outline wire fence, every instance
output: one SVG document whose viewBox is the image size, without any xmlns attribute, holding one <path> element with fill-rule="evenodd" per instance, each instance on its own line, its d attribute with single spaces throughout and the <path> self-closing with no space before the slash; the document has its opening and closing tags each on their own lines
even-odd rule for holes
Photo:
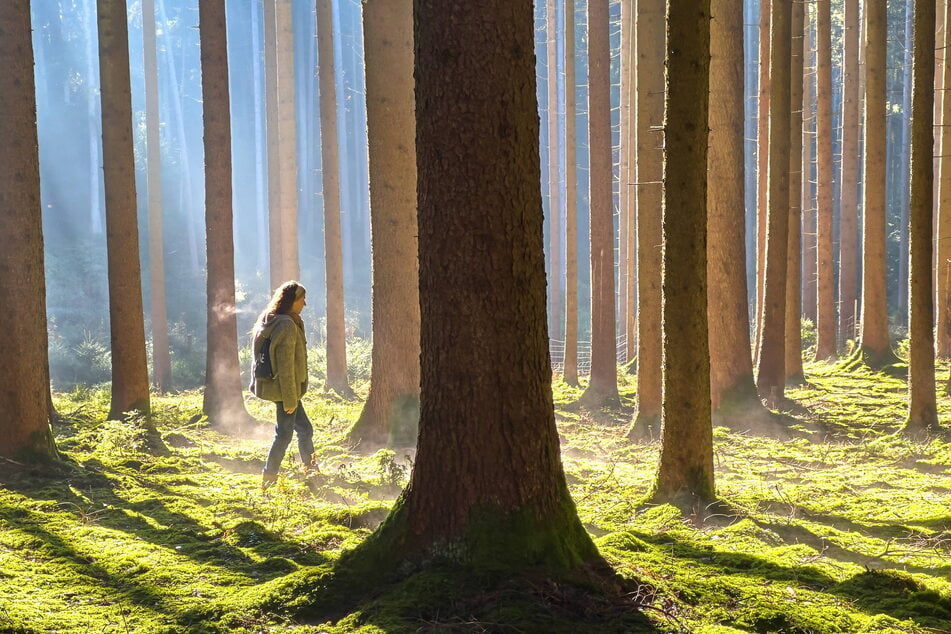
<svg viewBox="0 0 951 634">
<path fill-rule="evenodd" d="M 565 340 L 550 339 L 550 351 L 552 370 L 558 374 L 562 374 L 564 370 L 565 354 Z M 591 364 L 591 341 L 578 341 L 577 348 L 578 374 L 585 376 L 590 374 Z M 627 337 L 623 335 L 616 338 L 616 358 L 618 363 L 625 363 L 627 359 Z"/>
</svg>

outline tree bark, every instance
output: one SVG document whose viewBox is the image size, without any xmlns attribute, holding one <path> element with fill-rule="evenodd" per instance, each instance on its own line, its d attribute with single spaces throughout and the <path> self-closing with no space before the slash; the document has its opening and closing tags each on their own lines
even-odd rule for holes
<svg viewBox="0 0 951 634">
<path fill-rule="evenodd" d="M 789 166 L 789 209 L 786 286 L 784 327 L 785 331 L 784 340 L 785 348 L 784 359 L 786 384 L 796 385 L 804 383 L 801 336 L 802 304 L 802 284 L 803 238 L 802 234 L 803 152 L 803 87 L 804 83 L 805 7 L 803 3 L 793 2 L 791 20 L 792 40 L 790 74 L 791 81 L 790 90 L 791 107 L 790 113 Z"/>
<path fill-rule="evenodd" d="M 942 359 L 951 357 L 951 160 L 944 156 L 945 151 L 951 153 L 951 99 L 943 98 L 942 103 L 942 115 L 943 125 L 939 127 L 941 142 L 939 177 L 939 192 L 937 213 L 938 223 L 936 274 L 937 292 L 937 356 Z M 943 86 L 951 88 L 951 55 L 947 54 L 947 48 L 951 41 L 951 12 L 945 6 L 944 53 L 940 71 L 943 76 Z"/>
<path fill-rule="evenodd" d="M 563 320 L 562 309 L 562 292 L 561 215 L 560 193 L 559 146 L 558 60 L 557 51 L 557 0 L 547 0 L 546 24 L 547 42 L 547 80 L 548 172 L 548 206 L 550 238 L 549 242 L 550 268 L 551 273 L 548 279 L 551 333 L 553 339 L 561 340 Z"/>
<path fill-rule="evenodd" d="M 145 344 L 133 154 L 131 97 L 126 9 L 125 0 L 97 0 L 98 15 L 104 173 L 108 262 L 109 303 L 112 361 L 112 396 L 109 419 L 121 419 L 124 413 L 132 411 L 148 413 L 150 409 L 149 383 Z"/>
<path fill-rule="evenodd" d="M 712 0 L 710 73 L 708 174 L 708 250 L 707 273 L 709 287 L 708 307 L 712 410 L 722 415 L 745 415 L 750 408 L 762 410 L 753 379 L 745 253 L 743 75 L 743 19 L 742 4 L 726 0 Z"/>
<path fill-rule="evenodd" d="M 774 405 L 783 398 L 785 381 L 785 293 L 789 219 L 789 182 L 790 160 L 789 153 L 791 97 L 791 2 L 773 2 L 771 10 L 770 57 L 770 99 L 769 152 L 766 269 L 761 317 L 762 329 L 757 370 L 757 386 L 761 397 L 767 398 Z"/>
<path fill-rule="evenodd" d="M 365 451 L 385 445 L 410 446 L 415 443 L 419 415 L 420 349 L 416 183 L 416 170 L 413 65 L 413 23 L 412 4 L 403 0 L 367 0 L 363 6 L 370 182 L 373 273 L 373 341 L 370 392 L 360 417 L 349 433 L 347 438 Z"/>
<path fill-rule="evenodd" d="M 578 277 L 577 248 L 577 175 L 576 152 L 576 101 L 575 4 L 574 0 L 565 0 L 565 129 L 566 183 L 565 189 L 566 199 L 566 275 L 565 298 L 565 345 L 563 377 L 567 384 L 578 386 L 578 359 L 577 355 L 578 333 Z"/>
<path fill-rule="evenodd" d="M 817 13 L 817 159 L 818 163 L 817 230 L 817 278 L 816 327 L 817 333 L 816 360 L 824 360 L 834 357 L 837 349 L 836 340 L 834 271 L 833 252 L 833 175 L 834 169 L 833 148 L 832 92 L 831 0 L 818 0 L 814 6 Z"/>
<path fill-rule="evenodd" d="M 659 135 L 663 125 L 664 109 L 665 0 L 637 0 L 636 27 L 636 81 L 637 85 L 636 114 L 637 138 L 636 187 L 638 292 L 637 333 L 638 352 L 637 387 L 638 409 L 631 433 L 640 436 L 655 428 L 660 421 L 662 402 L 662 278 L 662 209 L 663 149 Z"/>
<path fill-rule="evenodd" d="M 817 162 L 817 70 L 818 64 L 815 41 L 816 37 L 812 14 L 807 13 L 804 22 L 804 50 L 803 111 L 802 155 L 801 166 L 803 175 L 801 192 L 800 190 L 802 215 L 801 230 L 801 278 L 801 309 L 802 316 L 811 321 L 814 326 L 817 322 L 818 283 L 817 256 L 818 252 L 817 237 L 818 183 Z"/>
<path fill-rule="evenodd" d="M 839 340 L 844 342 L 855 338 L 856 303 L 858 283 L 857 254 L 858 236 L 857 232 L 859 145 L 860 128 L 859 124 L 860 104 L 858 73 L 859 33 L 859 0 L 845 0 L 843 66 L 842 161 L 840 216 L 839 281 Z"/>
<path fill-rule="evenodd" d="M 759 32 L 759 57 L 757 120 L 757 155 L 756 254 L 756 298 L 754 332 L 754 355 L 757 362 L 759 352 L 762 329 L 761 316 L 762 312 L 765 274 L 765 254 L 767 215 L 769 152 L 769 127 L 770 99 L 769 80 L 770 58 L 770 12 L 772 0 L 759 0 L 760 13 Z"/>
<path fill-rule="evenodd" d="M 326 342 L 327 372 L 325 388 L 348 398 L 352 393 L 348 383 L 346 353 L 346 331 L 344 305 L 343 270 L 340 200 L 340 171 L 338 151 L 337 106 L 335 78 L 334 43 L 331 0 L 318 0 L 316 17 L 318 46 L 322 170 L 323 195 L 326 289 Z"/>
<path fill-rule="evenodd" d="M 612 192 L 612 153 L 610 103 L 610 78 L 609 17 L 608 0 L 590 0 L 588 6 L 589 124 L 590 167 L 589 171 L 591 232 L 591 369 L 590 382 L 581 399 L 593 407 L 616 407 L 620 402 L 617 385 L 616 318 L 614 280 L 614 230 Z"/>
<path fill-rule="evenodd" d="M 863 362 L 874 368 L 882 367 L 896 360 L 889 343 L 887 306 L 886 302 L 885 237 L 886 225 L 885 166 L 886 144 L 885 138 L 886 118 L 886 0 L 866 0 L 867 24 L 865 49 L 866 53 L 865 134 L 864 171 L 862 297 L 860 343 L 859 350 Z"/>
<path fill-rule="evenodd" d="M 0 456 L 26 461 L 56 456 L 56 450 L 50 427 L 48 345 L 40 184 L 30 4 L 27 0 L 0 3 L 0 62 L 5 70 L 0 75 L 0 137 L 0 160 L 5 167 L 0 174 L 0 232 L 9 241 L 0 252 L 0 302 L 4 307 L 6 361 L 0 367 L 4 389 L 0 391 Z"/>
<path fill-rule="evenodd" d="M 909 366 L 909 411 L 903 430 L 906 435 L 920 436 L 938 430 L 935 384 L 935 357 L 933 327 L 934 314 L 932 278 L 933 236 L 933 153 L 934 140 L 933 123 L 935 24 L 935 3 L 930 1 L 917 4 L 914 15 L 914 59 L 913 64 L 911 176 L 910 189 L 910 225 L 909 329 L 910 343 Z"/>
<path fill-rule="evenodd" d="M 710 0 L 670 0 L 668 4 L 667 75 L 664 150 L 664 270 L 663 295 L 664 397 L 661 453 L 657 476 L 651 496 L 654 501 L 690 500 L 706 504 L 715 499 L 708 343 L 706 266 L 707 224 L 707 153 L 710 46 Z"/>
<path fill-rule="evenodd" d="M 410 483 L 385 523 L 362 546 L 372 574 L 393 573 L 407 560 L 422 563 L 445 558 L 466 565 L 518 570 L 529 566 L 565 573 L 601 559 L 579 520 L 568 492 L 561 463 L 551 395 L 547 330 L 537 109 L 533 52 L 533 8 L 528 0 L 493 0 L 477 3 L 416 0 L 414 6 L 421 319 L 422 405 L 418 450 Z"/>
<path fill-rule="evenodd" d="M 628 331 L 628 316 L 631 311 L 628 280 L 628 262 L 632 255 L 631 235 L 629 231 L 629 219 L 632 209 L 632 199 L 629 188 L 633 157 L 630 146 L 631 134 L 630 98 L 632 95 L 631 84 L 633 77 L 631 66 L 633 15 L 635 0 L 621 0 L 620 5 L 620 40 L 619 63 L 620 68 L 619 97 L 618 198 L 619 202 L 618 217 L 618 287 L 617 324 L 619 337 L 624 339 L 623 364 L 631 360 L 629 341 L 635 334 Z"/>
<path fill-rule="evenodd" d="M 199 4 L 199 17 L 205 164 L 205 214 L 207 269 L 207 331 L 206 378 L 202 411 L 215 426 L 231 431 L 248 424 L 253 420 L 244 406 L 238 356 L 238 344 L 235 294 L 234 239 L 232 197 L 231 130 L 225 0 L 206 0 Z"/>
</svg>

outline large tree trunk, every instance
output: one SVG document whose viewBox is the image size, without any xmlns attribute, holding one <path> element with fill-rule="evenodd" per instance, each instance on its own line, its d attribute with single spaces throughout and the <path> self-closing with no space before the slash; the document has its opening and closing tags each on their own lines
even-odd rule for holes
<svg viewBox="0 0 951 634">
<path fill-rule="evenodd" d="M 156 49 L 156 26 L 154 0 L 142 0 L 146 121 L 148 225 L 149 258 L 151 299 L 153 382 L 161 394 L 171 389 L 171 360 L 169 347 L 164 268 L 164 250 L 160 139 L 157 56 Z"/>
<path fill-rule="evenodd" d="M 49 423 L 49 372 L 47 349 L 46 295 L 33 59 L 31 36 L 30 3 L 26 0 L 0 2 L 0 62 L 4 70 L 0 75 L 0 138 L 0 161 L 5 166 L 0 175 L 0 233 L 9 241 L 0 252 L 0 301 L 3 305 L 6 361 L 0 366 L 0 375 L 4 389 L 0 391 L 0 456 L 26 461 L 57 455 Z"/>
<path fill-rule="evenodd" d="M 951 152 L 951 98 L 942 98 L 942 119 L 945 125 L 939 126 L 941 143 L 939 178 L 939 192 L 937 213 L 938 223 L 936 274 L 937 291 L 937 320 L 936 324 L 937 342 L 937 357 L 944 358 L 951 356 L 951 159 L 942 156 L 945 150 Z M 951 57 L 946 50 L 951 41 L 951 13 L 946 6 L 944 11 L 945 17 L 943 61 L 939 70 L 943 76 L 943 86 L 951 86 Z"/>
<path fill-rule="evenodd" d="M 817 229 L 817 288 L 816 315 L 817 343 L 815 356 L 817 360 L 828 359 L 836 355 L 835 291 L 834 284 L 833 239 L 833 175 L 834 169 L 833 148 L 832 92 L 831 0 L 818 0 L 815 5 L 817 16 L 817 160 L 818 164 Z"/>
<path fill-rule="evenodd" d="M 244 406 L 238 356 L 237 323 L 235 301 L 234 241 L 232 199 L 231 130 L 226 23 L 224 0 L 206 0 L 199 4 L 199 17 L 205 164 L 205 212 L 207 271 L 207 335 L 206 374 L 203 411 L 211 422 L 219 428 L 234 430 L 253 421 Z"/>
<path fill-rule="evenodd" d="M 614 234 L 612 182 L 612 152 L 610 102 L 610 78 L 609 15 L 608 0 L 590 0 L 588 7 L 589 113 L 590 182 L 591 254 L 591 369 L 590 381 L 582 399 L 593 407 L 613 407 L 619 404 L 617 380 L 616 323 L 614 272 Z"/>
<path fill-rule="evenodd" d="M 548 192 L 550 275 L 548 279 L 551 333 L 552 339 L 561 340 L 563 320 L 562 309 L 562 268 L 561 239 L 559 147 L 558 141 L 559 133 L 557 29 L 557 0 L 546 0 L 547 66 L 547 115 L 546 119 L 548 130 Z"/>
<path fill-rule="evenodd" d="M 858 282 L 857 255 L 858 234 L 857 227 L 859 149 L 858 144 L 860 129 L 859 123 L 860 103 L 858 75 L 859 29 L 859 0 L 845 0 L 843 68 L 842 143 L 839 269 L 839 338 L 842 343 L 855 337 L 856 303 Z"/>
<path fill-rule="evenodd" d="M 416 179 L 413 61 L 413 26 L 412 5 L 404 0 L 368 0 L 363 6 L 370 182 L 373 273 L 373 341 L 370 392 L 360 417 L 348 435 L 350 441 L 358 444 L 362 450 L 375 449 L 385 444 L 408 446 L 415 443 L 419 413 L 420 355 Z"/>
<path fill-rule="evenodd" d="M 663 125 L 664 109 L 665 0 L 637 0 L 635 51 L 637 94 L 635 115 L 637 130 L 636 190 L 638 291 L 637 334 L 638 351 L 637 370 L 637 386 L 638 409 L 631 433 L 635 435 L 648 435 L 660 421 L 662 401 L 662 278 L 662 206 L 663 152 L 660 134 Z"/>
<path fill-rule="evenodd" d="M 105 190 L 112 367 L 112 397 L 109 419 L 121 419 L 125 412 L 136 411 L 148 413 L 150 409 L 149 383 L 144 330 L 133 151 L 131 97 L 126 9 L 125 0 L 98 0 L 98 16 L 102 112 L 103 162 Z"/>
<path fill-rule="evenodd" d="M 414 3 L 418 166 L 422 384 L 419 446 L 410 483 L 381 528 L 363 544 L 374 574 L 394 574 L 401 561 L 443 559 L 513 570 L 531 566 L 566 573 L 601 559 L 577 516 L 563 474 L 552 405 L 546 317 L 546 303 L 534 58 L 532 3 L 526 0 L 495 0 L 479 3 L 418 0 Z"/>
<path fill-rule="evenodd" d="M 785 299 L 784 337 L 785 347 L 784 359 L 786 384 L 798 385 L 804 383 L 801 337 L 802 301 L 802 225 L 803 161 L 803 111 L 805 8 L 804 3 L 794 2 L 791 15 L 792 44 L 790 73 L 791 83 L 790 88 L 791 110 L 789 149 L 789 209 L 786 290 Z"/>
<path fill-rule="evenodd" d="M 743 75 L 743 19 L 742 4 L 727 0 L 713 0 L 712 5 L 710 79 L 710 125 L 708 160 L 708 250 L 707 273 L 709 286 L 708 307 L 712 409 L 724 416 L 745 416 L 750 408 L 763 410 L 755 389 L 750 348 L 750 325 L 745 255 Z"/>
<path fill-rule="evenodd" d="M 664 153 L 664 276 L 663 291 L 664 371 L 663 440 L 657 476 L 651 496 L 654 501 L 687 500 L 704 504 L 715 499 L 708 342 L 706 269 L 707 219 L 707 154 L 710 46 L 710 0 L 670 0 L 668 4 L 667 83 Z"/>
<path fill-rule="evenodd" d="M 903 430 L 906 434 L 920 436 L 938 429 L 935 386 L 935 357 L 933 327 L 934 312 L 932 278 L 933 234 L 933 150 L 934 143 L 933 122 L 935 26 L 935 3 L 930 1 L 917 4 L 915 11 L 912 111 L 912 131 L 910 201 L 910 229 L 909 327 L 910 343 L 909 366 L 909 411 Z"/>
<path fill-rule="evenodd" d="M 896 358 L 890 347 L 886 298 L 886 265 L 885 261 L 886 225 L 885 167 L 886 143 L 886 0 L 866 0 L 867 23 L 865 48 L 866 54 L 865 135 L 864 170 L 862 307 L 859 355 L 869 367 L 878 368 L 893 362 Z"/>
<path fill-rule="evenodd" d="M 756 230 L 756 298 L 754 326 L 754 358 L 758 359 L 762 329 L 761 317 L 762 313 L 765 272 L 765 252 L 767 217 L 769 150 L 769 124 L 770 100 L 769 80 L 770 58 L 770 16 L 771 0 L 759 0 L 759 53 L 757 119 L 757 127 Z"/>
<path fill-rule="evenodd" d="M 578 333 L 578 274 L 577 251 L 577 175 L 576 152 L 576 103 L 575 68 L 576 62 L 575 39 L 575 0 L 565 0 L 565 116 L 566 214 L 565 228 L 566 238 L 565 332 L 565 346 L 563 375 L 565 382 L 571 385 L 578 385 L 578 359 L 577 355 Z"/>
<path fill-rule="evenodd" d="M 785 293 L 789 219 L 789 158 L 791 95 L 791 3 L 773 1 L 771 10 L 769 164 L 768 178 L 769 186 L 767 221 L 766 267 L 761 317 L 762 329 L 757 370 L 757 385 L 760 395 L 774 404 L 783 398 L 785 379 Z"/>
<path fill-rule="evenodd" d="M 326 262 L 326 342 L 327 372 L 325 388 L 348 398 L 352 393 L 348 383 L 346 353 L 346 328 L 345 324 L 340 200 L 340 168 L 339 163 L 333 27 L 332 20 L 332 5 L 330 0 L 318 0 L 316 13 L 318 48 L 322 168 L 325 254 Z"/>
</svg>

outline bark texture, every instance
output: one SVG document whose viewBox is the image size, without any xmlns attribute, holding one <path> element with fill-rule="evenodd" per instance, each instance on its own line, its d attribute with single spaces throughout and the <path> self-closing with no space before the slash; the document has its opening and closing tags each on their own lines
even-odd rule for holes
<svg viewBox="0 0 951 634">
<path fill-rule="evenodd" d="M 340 185 L 337 116 L 336 111 L 337 105 L 335 81 L 334 41 L 331 0 L 317 0 L 317 25 L 321 135 L 326 287 L 326 342 L 327 372 L 325 388 L 348 397 L 351 393 L 347 376 L 345 311 L 344 306 L 343 267 L 340 200 Z"/>
<path fill-rule="evenodd" d="M 561 245 L 561 219 L 559 153 L 559 122 L 557 32 L 557 8 L 558 0 L 547 0 L 546 22 L 547 44 L 547 98 L 548 110 L 546 119 L 548 130 L 548 192 L 550 275 L 548 279 L 551 333 L 553 339 L 562 340 L 563 313 L 562 302 L 562 273 L 563 267 Z"/>
<path fill-rule="evenodd" d="M 767 216 L 769 154 L 769 125 L 770 103 L 769 77 L 770 65 L 770 18 L 771 0 L 760 0 L 759 7 L 760 11 L 758 53 L 759 64 L 758 75 L 757 126 L 757 160 L 756 249 L 756 291 L 754 353 L 758 358 L 762 328 L 761 320 L 763 300 L 763 288 L 765 276 L 765 255 Z"/>
<path fill-rule="evenodd" d="M 153 383 L 161 394 L 171 389 L 172 376 L 168 332 L 164 267 L 163 206 L 162 199 L 159 104 L 156 41 L 156 24 L 154 0 L 143 0 L 142 5 L 146 120 L 148 228 L 151 305 Z"/>
<path fill-rule="evenodd" d="M 413 27 L 412 4 L 403 0 L 367 0 L 363 6 L 370 182 L 373 273 L 373 341 L 370 392 L 361 415 L 347 437 L 366 451 L 383 445 L 410 446 L 415 443 L 419 415 L 420 349 L 416 183 L 415 120 L 413 69 Z"/>
<path fill-rule="evenodd" d="M 667 94 L 664 127 L 664 278 L 663 285 L 664 395 L 661 456 L 652 496 L 655 501 L 671 501 L 685 498 L 706 503 L 715 499 L 708 344 L 706 268 L 707 224 L 707 151 L 710 45 L 710 0 L 670 0 L 668 4 L 667 75 Z"/>
<path fill-rule="evenodd" d="M 150 407 L 149 384 L 145 342 L 134 171 L 131 98 L 126 7 L 124 0 L 97 0 L 98 17 L 104 172 L 112 364 L 112 396 L 109 419 L 120 419 L 125 412 L 135 411 L 148 414 Z"/>
<path fill-rule="evenodd" d="M 833 148 L 832 92 L 831 0 L 817 0 L 815 5 L 817 30 L 817 168 L 818 181 L 817 210 L 817 286 L 816 315 L 817 344 L 815 356 L 817 360 L 828 359 L 836 355 L 835 290 L 834 284 L 833 249 L 833 176 L 834 169 Z"/>
<path fill-rule="evenodd" d="M 252 421 L 244 405 L 238 356 L 238 341 L 235 299 L 234 235 L 233 227 L 230 99 L 228 80 L 227 38 L 224 0 L 205 0 L 199 4 L 200 53 L 201 57 L 205 171 L 205 212 L 207 271 L 207 335 L 206 374 L 203 411 L 216 426 L 231 430 Z"/>
<path fill-rule="evenodd" d="M 917 4 L 914 16 L 914 45 L 911 140 L 910 223 L 909 332 L 910 343 L 909 358 L 909 412 L 903 430 L 906 434 L 920 436 L 938 429 L 935 383 L 935 358 L 933 324 L 934 315 L 932 277 L 933 239 L 933 149 L 934 143 L 933 124 L 935 21 L 935 4 L 931 1 Z"/>
<path fill-rule="evenodd" d="M 637 157 L 636 161 L 638 306 L 637 319 L 638 365 L 638 410 L 632 432 L 640 434 L 656 425 L 660 421 L 662 401 L 662 278 L 662 206 L 663 152 L 660 131 L 663 125 L 664 109 L 665 0 L 637 0 L 636 49 L 637 97 L 636 101 Z"/>
<path fill-rule="evenodd" d="M 791 19 L 792 3 L 773 2 L 771 12 L 769 166 L 768 175 L 769 189 L 767 217 L 766 271 L 760 321 L 762 325 L 757 370 L 757 385 L 760 395 L 774 403 L 783 398 L 785 379 L 785 302 L 789 215 L 789 201 L 791 81 L 790 71 L 791 59 Z"/>
<path fill-rule="evenodd" d="M 856 314 L 856 303 L 858 284 L 858 265 L 857 260 L 859 136 L 860 101 L 858 76 L 859 32 L 859 0 L 844 0 L 844 13 L 842 140 L 839 268 L 839 340 L 844 342 L 855 338 Z"/>
<path fill-rule="evenodd" d="M 936 326 L 937 356 L 941 358 L 951 357 L 951 159 L 943 157 L 943 152 L 951 150 L 951 99 L 942 99 L 942 119 L 944 124 L 939 128 L 941 143 L 939 175 L 939 192 L 937 212 L 938 224 L 936 272 L 937 293 L 937 321 Z M 942 61 L 939 71 L 943 76 L 943 86 L 951 86 L 951 55 L 947 55 L 947 47 L 951 41 L 948 36 L 951 31 L 951 11 L 944 10 L 945 22 Z"/>
<path fill-rule="evenodd" d="M 619 337 L 624 339 L 623 364 L 630 360 L 631 349 L 627 342 L 635 335 L 627 330 L 628 315 L 631 311 L 630 299 L 628 292 L 628 260 L 633 255 L 629 230 L 629 219 L 632 201 L 628 185 L 631 181 L 632 155 L 630 145 L 631 112 L 630 99 L 632 93 L 630 85 L 634 79 L 631 69 L 631 52 L 634 0 L 621 0 L 620 5 L 620 41 L 619 62 L 620 70 L 619 93 L 618 198 L 618 252 L 617 327 Z"/>
<path fill-rule="evenodd" d="M 0 233 L 8 242 L 0 252 L 0 302 L 3 306 L 7 359 L 0 369 L 3 388 L 0 392 L 0 456 L 21 460 L 54 456 L 56 452 L 49 423 L 49 373 L 47 355 L 46 297 L 32 42 L 31 37 L 30 4 L 27 0 L 0 2 L 0 62 L 5 70 L 0 75 L 0 137 L 0 160 L 5 167 L 0 173 Z"/>
<path fill-rule="evenodd" d="M 790 75 L 791 80 L 790 91 L 791 107 L 789 151 L 789 209 L 787 266 L 784 327 L 785 331 L 785 379 L 787 384 L 800 384 L 804 382 L 801 339 L 803 238 L 802 234 L 803 164 L 803 116 L 804 54 L 805 4 L 794 2 L 792 7 L 791 22 L 792 41 Z"/>
<path fill-rule="evenodd" d="M 728 0 L 712 0 L 711 39 L 708 166 L 709 170 L 708 207 L 708 249 L 707 274 L 709 287 L 708 308 L 712 408 L 727 413 L 735 408 L 762 407 L 758 399 L 753 378 L 745 253 L 743 77 L 743 13 L 741 4 Z"/>
<path fill-rule="evenodd" d="M 553 412 L 546 321 L 546 290 L 538 143 L 539 136 L 533 52 L 533 7 L 529 0 L 492 0 L 480 3 L 415 0 L 414 5 L 420 274 L 422 391 L 418 451 L 410 482 L 391 514 L 365 547 L 396 562 L 449 559 L 467 565 L 519 569 L 530 565 L 567 572 L 600 557 L 578 519 L 565 482 Z"/>
<path fill-rule="evenodd" d="M 565 222 L 566 244 L 565 328 L 564 381 L 571 385 L 578 385 L 578 360 L 577 355 L 578 333 L 578 295 L 577 226 L 576 101 L 575 8 L 574 0 L 565 0 L 565 130 L 566 184 L 565 188 L 566 202 L 565 208 L 566 216 Z"/>
<path fill-rule="evenodd" d="M 609 0 L 591 0 L 588 5 L 589 116 L 590 182 L 591 322 L 591 369 L 590 382 L 581 399 L 595 407 L 613 407 L 619 404 L 617 380 L 616 323 L 614 261 L 614 233 L 612 179 L 612 153 L 610 95 Z"/>
</svg>

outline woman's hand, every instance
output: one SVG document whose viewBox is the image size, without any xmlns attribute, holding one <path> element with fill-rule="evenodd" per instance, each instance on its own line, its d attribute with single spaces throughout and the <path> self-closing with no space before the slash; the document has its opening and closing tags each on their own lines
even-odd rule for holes
<svg viewBox="0 0 951 634">
<path fill-rule="evenodd" d="M 296 404 L 294 408 L 288 409 L 285 408 L 285 413 L 288 414 L 292 414 L 296 411 L 297 407 Z"/>
</svg>

